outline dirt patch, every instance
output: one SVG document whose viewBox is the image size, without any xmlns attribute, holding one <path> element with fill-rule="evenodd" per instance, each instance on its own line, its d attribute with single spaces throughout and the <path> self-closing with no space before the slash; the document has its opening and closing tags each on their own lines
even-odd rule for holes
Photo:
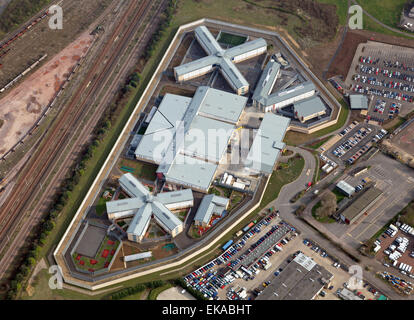
<svg viewBox="0 0 414 320">
<path fill-rule="evenodd" d="M 9 92 L 5 97 L 0 100 L 0 118 L 4 120 L 4 124 L 0 129 L 0 145 L 2 146 L 0 156 L 6 152 L 22 138 L 36 121 L 39 116 L 52 100 L 68 76 L 68 70 L 73 68 L 76 64 L 76 61 L 72 59 L 60 59 L 63 57 L 68 57 L 79 56 L 83 50 L 89 48 L 92 37 L 88 33 L 84 33 L 73 43 L 67 47 L 34 73 L 26 80 Z M 79 42 L 83 40 L 87 40 L 82 46 Z M 78 49 L 74 48 L 78 45 Z"/>
<path fill-rule="evenodd" d="M 407 39 L 395 36 L 385 35 L 364 30 L 354 30 L 352 31 L 348 31 L 340 51 L 333 62 L 327 74 L 328 79 L 329 78 L 336 75 L 342 75 L 345 79 L 351 65 L 357 48 L 359 44 L 371 40 L 396 45 L 410 47 L 414 47 L 414 40 Z M 327 50 L 336 50 L 337 45 L 331 43 L 320 47 L 314 54 L 310 51 L 310 55 L 313 55 L 314 59 L 318 57 L 318 53 L 324 48 Z"/>
<path fill-rule="evenodd" d="M 161 90 L 160 94 L 163 95 L 164 95 L 167 93 L 183 96 L 189 97 L 193 97 L 194 95 L 194 91 L 179 87 L 171 86 L 164 86 Z"/>
</svg>

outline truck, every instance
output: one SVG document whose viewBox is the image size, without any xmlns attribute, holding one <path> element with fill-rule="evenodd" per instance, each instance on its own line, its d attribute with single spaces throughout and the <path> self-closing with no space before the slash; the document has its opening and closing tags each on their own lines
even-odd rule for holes
<svg viewBox="0 0 414 320">
<path fill-rule="evenodd" d="M 222 248 L 223 251 L 225 251 L 233 244 L 233 240 L 229 240 Z"/>
<path fill-rule="evenodd" d="M 242 232 L 247 232 L 249 229 L 250 231 L 250 227 L 251 229 L 255 224 L 256 223 L 252 222 L 247 225 L 242 229 L 244 231 Z"/>
</svg>

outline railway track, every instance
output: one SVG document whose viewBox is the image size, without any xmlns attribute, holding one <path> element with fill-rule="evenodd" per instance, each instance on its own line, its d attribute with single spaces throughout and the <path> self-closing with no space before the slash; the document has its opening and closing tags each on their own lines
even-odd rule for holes
<svg viewBox="0 0 414 320">
<path fill-rule="evenodd" d="M 128 42 L 135 32 L 134 27 L 141 18 L 146 9 L 151 2 L 150 0 L 140 2 L 136 1 L 131 1 L 124 15 L 109 40 L 104 47 L 100 55 L 95 61 L 93 66 L 87 74 L 80 87 L 68 106 L 67 106 L 44 142 L 26 167 L 12 193 L 0 209 L 0 220 L 3 221 L 0 231 L 1 249 L 2 251 L 6 245 L 6 238 L 12 226 L 24 212 L 25 208 L 32 198 L 32 194 L 55 161 L 60 155 L 66 144 L 66 142 L 75 125 L 81 118 L 86 105 L 100 87 L 103 80 L 110 74 L 113 63 L 121 54 Z M 125 32 L 122 27 L 127 23 L 128 26 Z M 131 21 L 127 21 L 131 14 L 134 13 Z M 109 57 L 107 56 L 112 49 L 113 54 Z M 78 107 L 79 100 L 83 100 L 82 101 Z M 98 71 L 102 66 L 102 72 Z"/>
</svg>

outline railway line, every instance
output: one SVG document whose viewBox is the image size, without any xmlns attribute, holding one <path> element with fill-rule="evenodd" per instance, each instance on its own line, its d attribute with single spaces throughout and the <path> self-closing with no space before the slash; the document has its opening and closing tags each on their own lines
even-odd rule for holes
<svg viewBox="0 0 414 320">
<path fill-rule="evenodd" d="M 102 81 L 108 77 L 112 72 L 111 68 L 122 53 L 131 38 L 135 32 L 135 27 L 142 17 L 151 2 L 148 0 L 139 2 L 133 1 L 130 3 L 124 15 L 118 24 L 110 39 L 106 44 L 71 101 L 65 109 L 46 139 L 33 156 L 30 163 L 26 167 L 12 193 L 0 209 L 0 218 L 3 222 L 0 232 L 1 248 L 3 250 L 7 244 L 5 240 L 11 229 L 21 217 L 25 209 L 32 199 L 34 191 L 61 154 L 61 150 L 65 148 L 67 141 L 76 126 L 80 121 L 88 103 L 102 86 Z M 129 16 L 134 12 L 131 22 L 127 21 Z M 112 48 L 113 53 L 109 58 L 108 55 Z M 125 32 L 122 27 L 127 25 Z M 103 71 L 98 72 L 101 66 Z M 81 98 L 82 102 L 77 106 Z"/>
</svg>

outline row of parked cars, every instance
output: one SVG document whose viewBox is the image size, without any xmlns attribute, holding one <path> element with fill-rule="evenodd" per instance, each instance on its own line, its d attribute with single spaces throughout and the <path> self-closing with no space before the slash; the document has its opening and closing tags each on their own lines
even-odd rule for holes
<svg viewBox="0 0 414 320">
<path fill-rule="evenodd" d="M 402 73 L 398 71 L 394 71 L 371 66 L 365 66 L 361 64 L 359 66 L 359 71 L 363 73 L 369 74 L 382 75 L 385 77 L 398 79 L 401 80 L 410 82 L 414 82 L 414 76 L 410 74 Z M 401 65 L 398 66 L 390 64 L 390 65 L 385 62 L 384 64 L 385 68 L 394 68 L 401 69 L 405 71 L 414 72 L 414 68 L 405 66 L 405 68 Z"/>
<path fill-rule="evenodd" d="M 232 268 L 237 268 L 244 260 L 245 259 L 252 254 L 257 250 L 259 250 L 259 246 L 268 239 L 277 231 L 283 226 L 287 224 L 281 221 L 278 225 L 274 225 L 269 231 L 256 242 L 242 255 L 237 259 L 231 262 L 229 265 Z M 283 231 L 283 228 L 282 230 L 283 233 L 287 232 L 287 230 Z"/>
<path fill-rule="evenodd" d="M 211 269 L 224 263 L 229 262 L 226 264 L 230 266 L 230 262 L 233 256 L 243 248 L 249 238 L 260 232 L 262 227 L 270 224 L 270 221 L 279 215 L 278 211 L 272 213 L 262 220 L 236 243 L 229 248 L 218 257 L 205 265 L 184 277 L 184 279 L 188 285 L 201 292 L 207 297 L 215 299 L 217 298 L 217 289 L 223 289 L 235 280 L 236 275 L 232 274 L 225 276 L 217 275 L 217 271 L 211 271 Z"/>
<path fill-rule="evenodd" d="M 414 97 L 400 92 L 390 91 L 389 90 L 372 88 L 367 87 L 363 88 L 361 85 L 357 84 L 353 84 L 352 86 L 351 84 L 351 90 L 355 92 L 366 94 L 370 94 L 383 97 L 385 98 L 397 100 L 402 101 L 412 102 L 414 101 Z"/>
<path fill-rule="evenodd" d="M 401 63 L 398 61 L 392 62 L 394 61 L 388 60 L 389 61 L 384 60 L 384 66 L 387 67 L 392 68 L 396 68 L 401 69 L 407 71 L 414 72 L 414 67 L 407 66 L 405 63 Z"/>
<path fill-rule="evenodd" d="M 361 56 L 359 60 L 362 63 L 371 64 L 376 65 L 380 60 L 379 58 L 375 59 L 374 60 L 371 56 L 365 57 L 367 56 Z"/>
<path fill-rule="evenodd" d="M 368 76 L 357 74 L 353 75 L 353 80 L 356 81 L 372 85 L 385 87 L 386 88 L 392 89 L 396 89 L 401 91 L 414 92 L 414 85 L 401 82 L 397 81 L 390 81 L 377 79 L 376 77 Z"/>
<path fill-rule="evenodd" d="M 332 152 L 335 156 L 339 158 L 341 157 L 358 144 L 363 139 L 368 135 L 368 133 L 372 131 L 370 128 L 364 128 L 364 127 L 355 132 L 353 136 L 348 139 L 341 144 L 335 149 Z"/>
</svg>

